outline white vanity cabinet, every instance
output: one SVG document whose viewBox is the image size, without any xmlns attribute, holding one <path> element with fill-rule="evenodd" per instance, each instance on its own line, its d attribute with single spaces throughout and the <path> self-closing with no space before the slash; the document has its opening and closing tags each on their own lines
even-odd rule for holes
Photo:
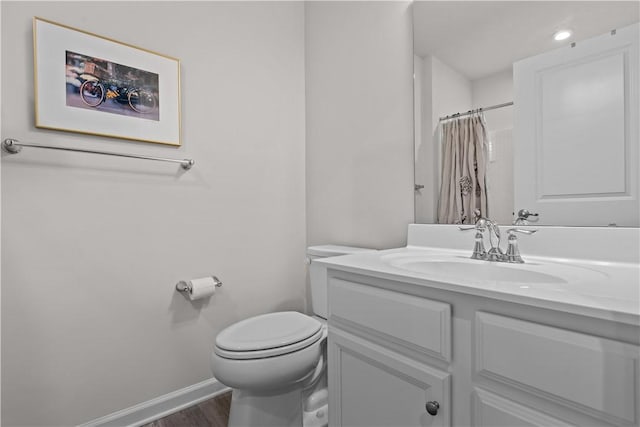
<svg viewBox="0 0 640 427">
<path fill-rule="evenodd" d="M 331 426 L 401 427 L 406 426 L 504 426 L 638 426 L 640 391 L 638 326 L 459 292 L 393 279 L 388 279 L 330 268 L 328 273 L 329 311 L 328 355 L 329 359 L 329 418 Z M 428 414 L 427 403 L 434 414 Z"/>
</svg>

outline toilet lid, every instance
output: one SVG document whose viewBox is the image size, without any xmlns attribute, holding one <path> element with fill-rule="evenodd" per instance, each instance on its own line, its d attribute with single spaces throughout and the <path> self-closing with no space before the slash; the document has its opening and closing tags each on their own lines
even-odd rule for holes
<svg viewBox="0 0 640 427">
<path fill-rule="evenodd" d="M 215 343 L 219 349 L 235 352 L 259 351 L 288 346 L 308 339 L 315 336 L 320 332 L 322 325 L 318 320 L 297 312 L 278 312 L 252 317 L 238 322 L 228 327 L 218 334 Z"/>
<path fill-rule="evenodd" d="M 231 351 L 222 349 L 215 345 L 214 351 L 218 356 L 229 359 L 238 360 L 264 359 L 293 353 L 306 348 L 320 341 L 322 337 L 326 336 L 326 330 L 320 329 L 318 332 L 305 339 L 289 345 L 261 350 L 243 351 Z"/>
</svg>

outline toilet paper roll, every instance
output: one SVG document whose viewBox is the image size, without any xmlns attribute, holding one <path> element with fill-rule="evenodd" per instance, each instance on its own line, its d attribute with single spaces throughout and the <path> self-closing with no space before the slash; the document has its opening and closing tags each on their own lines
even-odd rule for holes
<svg viewBox="0 0 640 427">
<path fill-rule="evenodd" d="M 216 283 L 212 277 L 206 277 L 202 278 L 194 279 L 190 281 L 190 289 L 189 296 L 190 300 L 196 300 L 208 297 L 214 294 L 216 290 Z"/>
</svg>

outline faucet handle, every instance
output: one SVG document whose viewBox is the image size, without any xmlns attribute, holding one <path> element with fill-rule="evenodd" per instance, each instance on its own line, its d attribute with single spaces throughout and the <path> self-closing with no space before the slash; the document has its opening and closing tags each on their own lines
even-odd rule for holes
<svg viewBox="0 0 640 427">
<path fill-rule="evenodd" d="M 515 233 L 520 233 L 524 234 L 529 235 L 533 234 L 539 230 L 535 229 L 529 230 L 525 229 L 511 228 L 512 229 L 508 229 L 507 232 L 510 237 L 513 236 L 515 239 Z"/>
<path fill-rule="evenodd" d="M 462 231 L 476 230 L 480 232 L 484 232 L 488 226 L 488 223 L 486 219 L 482 218 L 481 218 L 474 224 L 476 225 L 464 226 L 459 226 L 459 230 Z"/>
<path fill-rule="evenodd" d="M 484 246 L 483 237 L 483 233 L 486 229 L 486 222 L 483 218 L 473 226 L 460 226 L 458 230 L 463 231 L 476 230 L 474 249 L 471 258 L 476 259 L 485 260 L 487 252 Z"/>
<path fill-rule="evenodd" d="M 508 244 L 507 251 L 505 255 L 506 261 L 510 263 L 525 263 L 521 256 L 518 248 L 517 239 L 516 233 L 520 233 L 524 234 L 529 235 L 533 234 L 539 230 L 535 229 L 531 230 L 512 228 L 507 230 L 508 236 Z"/>
</svg>

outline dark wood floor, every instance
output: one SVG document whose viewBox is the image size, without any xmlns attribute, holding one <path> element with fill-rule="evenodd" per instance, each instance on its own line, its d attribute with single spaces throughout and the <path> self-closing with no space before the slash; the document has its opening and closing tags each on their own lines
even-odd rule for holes
<svg viewBox="0 0 640 427">
<path fill-rule="evenodd" d="M 231 391 L 193 406 L 155 421 L 142 427 L 227 427 L 229 412 L 231 401 Z"/>
</svg>

